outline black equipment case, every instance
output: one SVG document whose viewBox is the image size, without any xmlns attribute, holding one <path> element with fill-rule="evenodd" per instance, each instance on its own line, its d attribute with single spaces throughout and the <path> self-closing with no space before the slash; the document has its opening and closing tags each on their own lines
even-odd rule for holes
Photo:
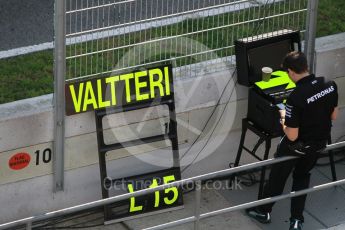
<svg viewBox="0 0 345 230">
<path fill-rule="evenodd" d="M 249 86 L 248 107 L 247 119 L 255 124 L 255 125 L 269 134 L 275 136 L 282 134 L 282 129 L 279 122 L 280 116 L 276 104 L 284 102 L 289 94 L 295 86 L 284 72 L 280 71 L 280 63 L 288 52 L 295 50 L 301 50 L 300 35 L 299 31 L 284 30 L 262 35 L 242 39 L 235 42 L 235 47 L 238 83 L 242 85 Z M 269 82 L 261 82 L 261 67 L 271 67 L 274 71 Z"/>
</svg>

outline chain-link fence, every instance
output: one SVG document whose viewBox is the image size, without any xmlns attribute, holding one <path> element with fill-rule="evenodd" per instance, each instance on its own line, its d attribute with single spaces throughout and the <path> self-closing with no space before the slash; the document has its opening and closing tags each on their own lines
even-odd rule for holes
<svg viewBox="0 0 345 230">
<path fill-rule="evenodd" d="M 233 66 L 234 44 L 235 39 L 286 29 L 295 30 L 305 31 L 307 0 L 189 0 L 66 0 L 66 38 L 67 46 L 66 51 L 67 79 L 71 79 L 98 76 L 135 67 L 136 68 L 165 61 L 171 61 L 175 67 L 175 75 L 181 77 L 192 77 L 196 70 L 207 61 L 209 64 L 208 71 L 218 70 L 217 62 L 227 63 Z"/>
</svg>

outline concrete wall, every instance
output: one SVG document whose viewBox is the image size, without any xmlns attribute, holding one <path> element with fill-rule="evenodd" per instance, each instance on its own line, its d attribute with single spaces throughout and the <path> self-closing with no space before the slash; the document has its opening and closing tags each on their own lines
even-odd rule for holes
<svg viewBox="0 0 345 230">
<path fill-rule="evenodd" d="M 46 95 L 41 97 L 0 105 L 0 223 L 86 202 L 101 199 L 97 147 L 94 116 L 93 112 L 67 117 L 66 122 L 65 185 L 65 192 L 52 193 L 52 165 L 49 159 L 49 151 L 52 147 L 52 132 L 53 128 L 52 113 L 52 95 Z M 208 62 L 198 69 L 195 78 L 187 79 L 175 78 L 175 86 L 179 141 L 182 169 L 193 162 L 192 166 L 183 171 L 183 178 L 199 174 L 227 168 L 229 163 L 233 161 L 237 150 L 240 136 L 241 120 L 246 115 L 247 105 L 247 87 L 236 85 L 234 92 L 229 99 L 234 84 L 232 80 L 222 96 L 222 91 L 232 74 L 232 70 L 223 65 L 224 63 L 217 64 L 223 70 L 215 73 L 209 73 Z M 108 175 L 117 178 L 145 173 L 171 166 L 172 157 L 168 142 L 161 142 L 153 144 L 124 149 L 108 153 L 109 164 Z M 345 33 L 333 36 L 317 39 L 316 75 L 325 75 L 337 82 L 339 90 L 339 105 L 341 107 L 340 118 L 334 123 L 333 140 L 345 134 L 345 116 L 344 112 L 345 100 Z M 155 108 L 109 116 L 103 122 L 107 128 L 106 137 L 107 142 L 128 140 L 137 136 L 146 136 L 163 132 L 161 127 L 167 120 L 167 114 L 164 108 Z M 27 167 L 20 170 L 12 170 L 8 165 L 10 158 L 16 154 L 21 152 L 29 153 L 31 160 Z M 256 137 L 249 133 L 246 144 L 250 147 L 255 143 Z M 189 151 L 189 147 L 199 135 L 201 130 L 205 131 Z M 250 162 L 254 160 L 244 154 L 242 163 Z M 214 107 L 221 95 L 220 104 L 214 111 Z M 276 139 L 272 148 L 271 155 L 278 140 Z M 210 122 L 204 127 L 211 114 Z M 211 132 L 216 125 L 215 133 Z"/>
</svg>

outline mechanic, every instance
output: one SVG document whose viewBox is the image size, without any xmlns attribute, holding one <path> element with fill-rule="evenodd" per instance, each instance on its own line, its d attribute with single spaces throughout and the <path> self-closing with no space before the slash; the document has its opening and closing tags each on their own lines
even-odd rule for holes
<svg viewBox="0 0 345 230">
<path fill-rule="evenodd" d="M 273 165 L 270 173 L 269 180 L 264 187 L 263 198 L 277 196 L 282 194 L 287 178 L 293 169 L 293 178 L 292 191 L 296 191 L 305 189 L 309 187 L 310 175 L 310 171 L 314 166 L 318 158 L 318 151 L 324 148 L 330 138 L 332 120 L 336 119 L 338 112 L 337 104 L 338 100 L 337 86 L 334 81 L 328 81 L 321 77 L 316 77 L 309 73 L 306 56 L 301 52 L 294 51 L 286 55 L 282 64 L 282 68 L 286 70 L 291 80 L 296 83 L 296 87 L 287 99 L 285 110 L 280 110 L 282 128 L 285 134 L 282 138 L 276 152 L 275 157 L 279 157 L 291 155 L 298 156 L 297 159 L 292 160 Z M 304 221 L 303 212 L 305 206 L 306 194 L 291 198 L 291 205 L 290 230 L 301 230 Z M 271 219 L 270 215 L 274 202 L 257 207 L 245 211 L 251 217 L 262 223 L 270 223 Z"/>
</svg>

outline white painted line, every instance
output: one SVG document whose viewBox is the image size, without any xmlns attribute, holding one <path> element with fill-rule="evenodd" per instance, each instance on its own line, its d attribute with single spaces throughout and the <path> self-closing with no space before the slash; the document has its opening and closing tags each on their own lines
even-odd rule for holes
<svg viewBox="0 0 345 230">
<path fill-rule="evenodd" d="M 44 43 L 36 45 L 29 46 L 17 48 L 5 51 L 0 51 L 0 59 L 12 57 L 26 54 L 41 51 L 51 49 L 54 47 L 53 42 L 46 42 L 48 43 Z"/>
</svg>

